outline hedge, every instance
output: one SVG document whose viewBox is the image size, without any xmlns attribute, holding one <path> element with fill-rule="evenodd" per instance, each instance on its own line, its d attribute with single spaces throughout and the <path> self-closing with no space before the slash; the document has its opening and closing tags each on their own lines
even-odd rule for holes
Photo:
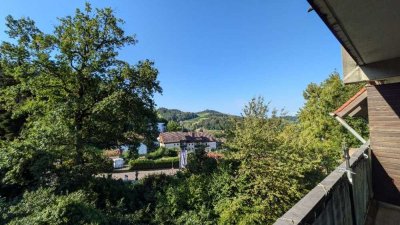
<svg viewBox="0 0 400 225">
<path fill-rule="evenodd" d="M 160 159 L 164 157 L 176 157 L 178 154 L 178 149 L 174 148 L 170 149 L 170 148 L 161 147 L 156 150 L 156 151 L 148 153 L 146 156 L 147 159 L 150 159 L 155 160 Z"/>
<path fill-rule="evenodd" d="M 129 165 L 131 170 L 141 170 L 160 169 L 177 168 L 179 167 L 179 157 L 165 157 L 156 160 L 144 159 L 137 159 L 129 161 Z"/>
</svg>

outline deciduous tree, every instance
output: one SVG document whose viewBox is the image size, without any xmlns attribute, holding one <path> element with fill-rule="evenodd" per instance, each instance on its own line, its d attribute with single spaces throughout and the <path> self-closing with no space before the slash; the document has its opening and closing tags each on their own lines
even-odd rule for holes
<svg viewBox="0 0 400 225">
<path fill-rule="evenodd" d="M 5 109 L 16 118 L 20 115 L 27 115 L 21 135 L 15 140 L 4 145 L 0 151 L 2 161 L 0 165 L 1 170 L 6 172 L 4 182 L 18 182 L 20 177 L 38 177 L 45 183 L 57 182 L 65 177 L 75 185 L 103 169 L 104 164 L 100 159 L 99 150 L 118 146 L 124 144 L 135 146 L 144 139 L 153 140 L 157 132 L 156 125 L 157 119 L 153 94 L 162 91 L 157 78 L 158 71 L 154 67 L 154 63 L 148 60 L 140 61 L 136 65 L 132 65 L 118 58 L 119 49 L 137 42 L 136 38 L 125 34 L 122 28 L 123 20 L 115 17 L 111 8 L 99 9 L 92 9 L 89 3 L 83 11 L 77 9 L 74 16 L 69 16 L 59 19 L 59 24 L 55 26 L 53 33 L 43 33 L 30 18 L 15 19 L 11 16 L 7 17 L 7 33 L 12 41 L 2 43 L 0 47 L 0 60 L 3 77 L 8 77 L 16 81 L 0 90 L 0 109 Z M 10 160 L 15 164 L 9 165 Z"/>
</svg>

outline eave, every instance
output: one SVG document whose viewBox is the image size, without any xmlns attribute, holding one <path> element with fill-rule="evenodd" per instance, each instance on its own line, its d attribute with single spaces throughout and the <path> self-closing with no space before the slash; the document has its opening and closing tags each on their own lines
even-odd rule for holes
<svg viewBox="0 0 400 225">
<path fill-rule="evenodd" d="M 308 0 L 312 7 L 339 41 L 342 45 L 344 49 L 343 54 L 344 78 L 345 83 L 351 83 L 365 81 L 378 81 L 399 82 L 400 72 L 400 32 L 398 28 L 400 23 L 400 1 L 396 0 L 387 0 L 383 1 L 369 0 Z"/>
</svg>

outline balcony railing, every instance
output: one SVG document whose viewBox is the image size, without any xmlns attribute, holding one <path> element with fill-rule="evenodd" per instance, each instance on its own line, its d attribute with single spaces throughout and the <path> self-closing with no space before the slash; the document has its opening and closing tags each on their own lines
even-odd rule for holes
<svg viewBox="0 0 400 225">
<path fill-rule="evenodd" d="M 371 167 L 371 162 L 370 151 L 367 144 L 360 147 L 350 158 L 350 166 L 352 170 L 352 182 L 349 181 L 346 168 L 346 162 L 344 162 L 338 167 L 313 189 L 295 205 L 280 218 L 276 221 L 274 225 L 336 225 L 364 225 L 367 217 L 368 209 L 369 204 L 372 198 Z"/>
</svg>

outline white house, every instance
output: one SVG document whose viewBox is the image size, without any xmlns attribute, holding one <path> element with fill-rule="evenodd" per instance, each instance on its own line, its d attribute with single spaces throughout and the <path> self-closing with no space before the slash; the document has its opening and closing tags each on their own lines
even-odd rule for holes
<svg viewBox="0 0 400 225">
<path fill-rule="evenodd" d="M 114 169 L 121 168 L 124 166 L 124 160 L 121 158 L 115 158 L 111 159 L 113 160 L 113 167 Z"/>
<path fill-rule="evenodd" d="M 217 149 L 217 140 L 210 134 L 203 132 L 165 132 L 160 134 L 158 140 L 160 144 L 160 147 L 173 148 L 177 148 L 189 150 L 194 150 L 196 146 L 201 145 L 205 146 L 207 150 Z"/>
</svg>

